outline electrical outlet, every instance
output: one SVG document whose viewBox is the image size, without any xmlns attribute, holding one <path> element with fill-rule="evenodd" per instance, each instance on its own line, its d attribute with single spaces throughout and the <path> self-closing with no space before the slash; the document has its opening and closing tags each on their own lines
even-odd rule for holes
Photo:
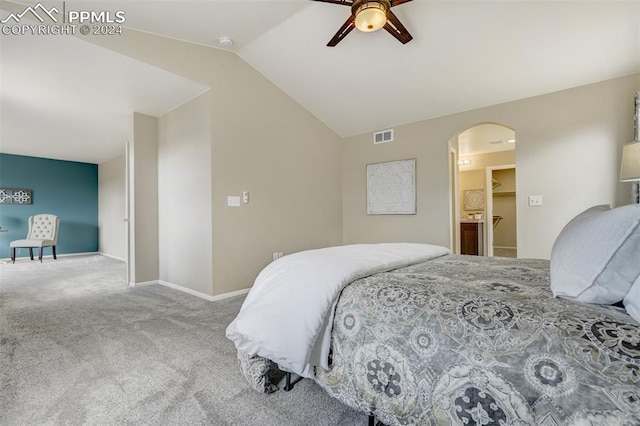
<svg viewBox="0 0 640 426">
<path fill-rule="evenodd" d="M 541 195 L 530 195 L 528 198 L 528 205 L 531 207 L 542 206 L 543 204 Z"/>
<path fill-rule="evenodd" d="M 240 197 L 238 196 L 228 196 L 228 198 L 227 205 L 230 207 L 240 207 Z"/>
</svg>

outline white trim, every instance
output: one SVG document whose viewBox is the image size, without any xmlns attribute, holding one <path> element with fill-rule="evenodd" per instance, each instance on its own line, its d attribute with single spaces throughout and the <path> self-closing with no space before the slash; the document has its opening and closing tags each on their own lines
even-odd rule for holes
<svg viewBox="0 0 640 426">
<path fill-rule="evenodd" d="M 212 296 L 193 290 L 183 286 L 160 280 L 158 280 L 158 284 L 177 290 L 209 301 L 213 301 Z"/>
<path fill-rule="evenodd" d="M 246 294 L 250 291 L 250 288 L 247 288 L 235 291 L 213 296 L 212 299 L 214 301 L 222 300 L 233 297 Z"/>
<path fill-rule="evenodd" d="M 98 253 L 98 254 L 105 257 L 120 261 L 125 262 L 126 262 L 126 260 L 122 258 L 121 258 L 111 255 L 101 252 Z"/>
<path fill-rule="evenodd" d="M 221 300 L 240 295 L 248 293 L 250 289 L 248 288 L 236 291 L 213 296 L 209 295 L 190 289 L 186 287 L 164 281 L 158 279 L 157 283 L 164 286 L 204 299 L 210 301 L 216 301 Z"/>
<path fill-rule="evenodd" d="M 450 248 L 454 254 L 460 254 L 460 226 L 459 185 L 459 178 L 460 172 L 458 162 L 459 155 L 458 148 L 458 136 L 449 140 L 448 168 L 449 172 L 449 212 L 450 234 Z"/>
<path fill-rule="evenodd" d="M 98 255 L 101 253 L 97 252 L 83 252 L 81 253 L 77 253 L 57 254 L 57 257 L 75 257 L 81 256 Z M 16 261 L 22 259 L 30 259 L 29 255 L 24 256 L 16 256 Z M 48 258 L 53 259 L 53 254 L 43 254 L 43 260 Z M 6 258 L 0 259 L 0 261 L 4 261 L 11 262 L 11 258 Z M 37 260 L 38 256 L 36 252 L 34 252 L 34 261 Z M 50 247 L 49 245 L 45 247 Z"/>
<path fill-rule="evenodd" d="M 160 280 L 156 280 L 152 281 L 149 281 L 137 283 L 129 283 L 129 286 L 135 288 L 140 287 L 144 287 L 157 284 L 195 296 L 204 299 L 208 301 L 217 301 L 245 294 L 249 292 L 250 288 L 243 289 L 218 295 L 212 296 L 193 290 L 183 286 Z"/>
<path fill-rule="evenodd" d="M 133 142 L 127 140 L 126 145 L 125 161 L 126 163 L 125 167 L 126 171 L 125 178 L 125 206 L 126 232 L 127 280 L 130 282 L 135 280 L 135 269 L 136 265 L 135 250 L 135 174 L 134 149 Z M 131 140 L 134 140 L 134 113 L 131 113 L 130 132 Z"/>
<path fill-rule="evenodd" d="M 156 280 L 157 281 L 148 281 L 136 283 L 134 282 L 130 282 L 128 285 L 133 288 L 150 286 L 151 285 L 161 284 L 160 282 Z"/>
<path fill-rule="evenodd" d="M 99 255 L 99 252 L 95 251 L 97 252 L 91 252 L 73 253 L 61 254 L 57 254 L 57 257 L 71 257 L 82 256 L 95 255 Z M 46 255 L 42 258 L 47 257 L 47 255 Z M 52 257 L 52 255 L 48 255 L 51 257 Z"/>
<path fill-rule="evenodd" d="M 512 169 L 516 170 L 516 164 L 503 164 L 505 165 L 487 166 L 485 170 L 486 192 L 487 193 L 485 205 L 485 214 L 487 226 L 486 225 L 485 242 L 486 249 L 485 251 L 487 257 L 494 257 L 493 251 L 494 247 L 498 247 L 493 245 L 493 235 L 494 237 L 493 228 L 493 190 L 492 181 L 493 171 L 498 170 L 505 170 Z M 516 224 L 517 222 L 517 204 L 516 202 Z M 516 191 L 517 189 L 517 181 L 516 183 Z"/>
</svg>

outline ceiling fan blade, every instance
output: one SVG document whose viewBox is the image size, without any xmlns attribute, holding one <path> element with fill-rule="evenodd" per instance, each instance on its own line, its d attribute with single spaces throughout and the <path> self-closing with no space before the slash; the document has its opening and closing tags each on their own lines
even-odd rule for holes
<svg viewBox="0 0 640 426">
<path fill-rule="evenodd" d="M 355 16 L 351 15 L 338 31 L 329 42 L 326 46 L 332 47 L 336 46 L 350 32 L 355 28 Z"/>
<path fill-rule="evenodd" d="M 337 4 L 348 6 L 352 6 L 354 2 L 354 0 L 312 0 L 315 1 L 328 3 Z M 411 1 L 409 0 L 403 0 L 406 1 Z"/>
<path fill-rule="evenodd" d="M 384 26 L 384 30 L 385 29 L 403 44 L 407 43 L 413 39 L 412 35 L 408 31 L 399 20 L 393 12 L 389 11 L 387 14 L 387 22 Z"/>
<path fill-rule="evenodd" d="M 392 0 L 391 3 L 391 7 L 392 7 L 408 2 L 413 0 Z"/>
</svg>

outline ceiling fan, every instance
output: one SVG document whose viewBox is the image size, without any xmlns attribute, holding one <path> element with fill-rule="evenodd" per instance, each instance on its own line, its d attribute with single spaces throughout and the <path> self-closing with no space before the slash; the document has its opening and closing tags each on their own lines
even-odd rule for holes
<svg viewBox="0 0 640 426">
<path fill-rule="evenodd" d="M 351 15 L 329 42 L 327 46 L 331 47 L 335 46 L 351 32 L 354 27 L 364 32 L 372 32 L 383 28 L 397 39 L 403 44 L 405 44 L 412 40 L 412 36 L 391 10 L 392 7 L 411 1 L 412 0 L 313 0 L 317 1 L 342 5 L 351 7 Z"/>
</svg>

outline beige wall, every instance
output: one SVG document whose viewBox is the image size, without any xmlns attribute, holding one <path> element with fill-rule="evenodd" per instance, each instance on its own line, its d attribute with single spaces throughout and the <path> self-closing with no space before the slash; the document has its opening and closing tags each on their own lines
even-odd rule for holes
<svg viewBox="0 0 640 426">
<path fill-rule="evenodd" d="M 517 139 L 516 161 L 517 167 L 518 257 L 548 258 L 555 238 L 566 222 L 576 214 L 592 205 L 605 203 L 624 204 L 629 202 L 630 185 L 618 183 L 621 144 L 632 139 L 633 96 L 640 88 L 640 73 L 626 77 L 540 96 L 396 127 L 395 142 L 373 146 L 370 133 L 346 138 L 343 159 L 343 222 L 345 243 L 377 241 L 420 241 L 449 246 L 450 212 L 449 202 L 448 141 L 470 127 L 480 123 L 498 123 L 514 129 Z M 400 159 L 417 158 L 418 213 L 414 216 L 366 216 L 366 164 Z M 527 207 L 527 195 L 543 195 L 542 207 Z"/>
<path fill-rule="evenodd" d="M 164 115 L 158 121 L 159 135 L 158 158 L 158 198 L 159 254 L 159 280 L 184 287 L 211 296 L 213 287 L 211 261 L 212 257 L 211 190 L 211 94 L 207 92 Z"/>
<path fill-rule="evenodd" d="M 132 244 L 129 265 L 131 272 L 130 280 L 134 283 L 140 283 L 158 280 L 158 161 L 158 124 L 156 118 L 138 113 L 133 113 L 133 120 L 132 137 L 130 145 L 130 210 L 130 236 Z"/>
<path fill-rule="evenodd" d="M 342 242 L 341 169 L 340 165 L 341 141 L 337 135 L 238 57 L 234 64 L 234 80 L 224 87 L 224 103 L 214 103 L 213 167 L 214 245 L 214 286 L 217 294 L 251 286 L 260 270 L 270 262 L 274 251 L 290 253 L 306 249 L 337 245 Z M 227 195 L 241 195 L 242 191 L 250 192 L 250 203 L 238 208 L 226 207 Z"/>
<path fill-rule="evenodd" d="M 126 214 L 125 209 L 126 170 L 125 157 L 124 155 L 98 165 L 99 221 L 99 253 L 122 260 L 126 260 L 126 224 L 124 220 Z"/>
<path fill-rule="evenodd" d="M 269 262 L 273 251 L 287 252 L 341 243 L 388 241 L 422 241 L 448 246 L 450 224 L 448 156 L 448 141 L 466 129 L 480 123 L 497 123 L 513 128 L 517 136 L 518 197 L 518 244 L 520 257 L 548 257 L 555 237 L 564 224 L 577 213 L 596 203 L 627 203 L 630 185 L 617 183 L 621 145 L 632 138 L 633 95 L 640 87 L 640 74 L 550 94 L 396 127 L 395 142 L 373 146 L 370 134 L 345 138 L 341 147 L 340 138 L 236 55 L 202 46 L 129 30 L 123 37 L 86 37 L 95 43 L 207 85 L 212 88 L 211 147 L 213 258 L 213 295 L 249 287 L 258 271 Z M 408 158 L 417 158 L 418 214 L 410 216 L 366 216 L 366 164 Z M 227 195 L 240 195 L 243 190 L 251 192 L 251 202 L 239 208 L 226 207 Z M 527 207 L 527 195 L 543 195 L 543 207 Z M 342 148 L 342 171 L 339 163 Z"/>
<path fill-rule="evenodd" d="M 118 37 L 87 36 L 86 40 L 206 85 L 211 88 L 211 164 L 213 255 L 213 288 L 211 294 L 216 295 L 250 287 L 261 268 L 270 262 L 274 251 L 287 253 L 307 249 L 340 244 L 342 240 L 342 212 L 341 139 L 325 125 L 235 54 L 229 52 L 127 29 L 126 33 Z M 226 207 L 227 195 L 241 195 L 242 191 L 250 191 L 251 202 L 238 208 Z"/>
</svg>

